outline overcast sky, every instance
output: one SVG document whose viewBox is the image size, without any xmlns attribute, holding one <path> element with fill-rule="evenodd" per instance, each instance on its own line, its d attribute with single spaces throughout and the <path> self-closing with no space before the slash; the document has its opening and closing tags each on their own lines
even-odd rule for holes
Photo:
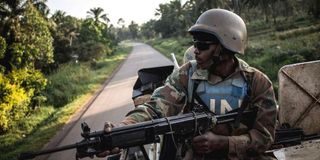
<svg viewBox="0 0 320 160">
<path fill-rule="evenodd" d="M 123 18 L 125 20 L 125 24 L 128 25 L 132 20 L 140 25 L 146 22 L 151 19 L 156 19 L 155 14 L 156 8 L 162 3 L 167 3 L 171 0 L 48 0 L 47 4 L 50 9 L 51 14 L 55 12 L 56 10 L 60 10 L 64 11 L 69 15 L 79 18 L 86 18 L 87 14 L 87 11 L 95 7 L 102 7 L 113 25 L 117 26 L 117 22 L 119 18 Z"/>
</svg>

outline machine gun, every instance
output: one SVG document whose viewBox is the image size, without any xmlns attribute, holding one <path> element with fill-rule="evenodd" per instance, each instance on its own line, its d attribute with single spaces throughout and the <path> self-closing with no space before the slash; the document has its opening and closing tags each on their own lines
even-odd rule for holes
<svg viewBox="0 0 320 160">
<path fill-rule="evenodd" d="M 77 143 L 56 148 L 41 151 L 21 153 L 19 157 L 20 160 L 33 158 L 40 155 L 76 148 L 77 152 L 76 155 L 76 159 L 80 159 L 85 157 L 89 157 L 93 158 L 95 154 L 100 153 L 106 150 L 110 150 L 116 147 L 122 148 L 126 148 L 159 142 L 159 135 L 174 135 L 179 138 L 174 140 L 178 142 L 189 140 L 192 140 L 192 137 L 196 136 L 210 129 L 216 125 L 234 122 L 238 116 L 238 112 L 233 112 L 222 115 L 215 115 L 214 113 L 202 111 L 204 112 L 194 112 L 186 114 L 164 118 L 161 118 L 135 124 L 113 128 L 111 132 L 100 131 L 90 132 L 90 127 L 85 123 L 81 123 L 83 140 Z M 243 116 L 255 116 L 256 111 L 252 110 L 242 112 Z"/>
<path fill-rule="evenodd" d="M 320 139 L 320 134 L 308 134 L 310 135 L 305 134 L 302 128 L 294 128 L 287 124 L 283 124 L 282 126 L 277 129 L 276 128 L 275 137 L 275 141 L 272 145 L 269 151 L 266 152 L 271 152 L 274 150 L 287 147 L 299 145 L 306 141 L 309 141 L 316 140 Z"/>
</svg>

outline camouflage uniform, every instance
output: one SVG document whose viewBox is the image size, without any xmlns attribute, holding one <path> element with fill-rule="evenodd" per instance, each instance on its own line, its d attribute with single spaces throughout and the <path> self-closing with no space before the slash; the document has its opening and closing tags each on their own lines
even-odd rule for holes
<svg viewBox="0 0 320 160">
<path fill-rule="evenodd" d="M 229 149 L 224 155 L 221 153 L 211 153 L 205 156 L 205 159 L 272 159 L 264 154 L 264 153 L 274 141 L 275 128 L 277 111 L 276 106 L 276 102 L 271 81 L 261 72 L 245 63 L 243 60 L 236 58 L 237 66 L 236 71 L 232 75 L 242 72 L 247 79 L 251 90 L 250 95 L 250 102 L 246 109 L 254 108 L 258 109 L 256 119 L 249 120 L 252 124 L 250 128 L 245 124 L 241 123 L 239 128 L 234 129 L 231 124 L 225 125 L 219 125 L 211 131 L 217 134 L 228 136 L 229 144 Z M 167 79 L 164 86 L 157 88 L 154 92 L 149 102 L 142 105 L 137 106 L 135 110 L 131 111 L 123 122 L 126 124 L 139 122 L 149 120 L 156 117 L 165 117 L 177 115 L 183 113 L 184 110 L 188 109 L 187 101 L 188 97 L 188 72 L 191 67 L 191 61 L 182 66 L 179 70 L 175 70 Z M 198 79 L 197 77 L 207 82 L 209 74 L 207 70 L 196 69 L 192 78 Z M 191 159 L 197 159 L 195 156 Z M 222 79 L 216 81 L 222 81 Z M 243 117 L 244 120 L 247 117 Z"/>
</svg>

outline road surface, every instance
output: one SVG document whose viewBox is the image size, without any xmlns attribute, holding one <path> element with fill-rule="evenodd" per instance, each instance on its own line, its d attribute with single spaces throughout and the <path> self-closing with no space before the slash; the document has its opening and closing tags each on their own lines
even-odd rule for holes
<svg viewBox="0 0 320 160">
<path fill-rule="evenodd" d="M 103 89 L 90 106 L 81 117 L 79 121 L 75 123 L 74 127 L 71 128 L 69 132 L 62 140 L 59 145 L 60 146 L 74 143 L 79 141 L 82 139 L 80 135 L 81 131 L 81 123 L 85 121 L 90 127 L 92 131 L 98 130 L 102 130 L 105 122 L 107 121 L 116 122 L 114 123 L 121 121 L 124 117 L 126 113 L 134 108 L 134 106 L 131 98 L 132 94 L 132 89 L 135 82 L 137 78 L 137 71 L 142 68 L 154 67 L 168 65 L 172 65 L 172 62 L 157 51 L 151 47 L 145 44 L 141 43 L 130 43 L 133 47 L 132 51 L 121 67 L 118 71 L 112 78 L 109 82 Z M 75 159 L 75 150 L 69 150 L 67 151 L 59 152 L 52 154 L 48 157 L 46 157 L 50 160 L 70 160 Z M 88 160 L 91 158 L 84 158 L 84 160 Z M 98 159 L 102 158 L 95 158 Z"/>
</svg>

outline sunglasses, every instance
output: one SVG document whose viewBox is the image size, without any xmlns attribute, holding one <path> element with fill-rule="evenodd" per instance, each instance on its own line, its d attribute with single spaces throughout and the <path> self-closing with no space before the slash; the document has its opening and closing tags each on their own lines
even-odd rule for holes
<svg viewBox="0 0 320 160">
<path fill-rule="evenodd" d="M 217 42 L 207 41 L 195 41 L 194 39 L 193 43 L 194 47 L 198 49 L 199 50 L 204 51 L 209 49 L 210 47 L 210 45 L 215 44 L 217 44 Z"/>
</svg>

